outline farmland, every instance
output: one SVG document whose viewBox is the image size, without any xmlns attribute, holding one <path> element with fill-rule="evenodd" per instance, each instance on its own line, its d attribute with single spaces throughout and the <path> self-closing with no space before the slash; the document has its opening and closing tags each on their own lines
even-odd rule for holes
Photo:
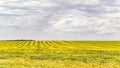
<svg viewBox="0 0 120 68">
<path fill-rule="evenodd" d="M 0 68 L 120 68 L 120 41 L 37 41 L 33 40 L 25 41 L 19 41 L 15 40 L 13 41 L 0 41 Z"/>
</svg>

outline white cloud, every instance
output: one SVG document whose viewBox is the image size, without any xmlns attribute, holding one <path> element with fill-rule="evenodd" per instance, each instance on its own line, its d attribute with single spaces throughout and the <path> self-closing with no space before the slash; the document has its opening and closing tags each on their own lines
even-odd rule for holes
<svg viewBox="0 0 120 68">
<path fill-rule="evenodd" d="M 120 27 L 118 26 L 115 25 L 120 25 L 120 23 L 117 22 L 120 22 L 120 20 L 115 18 L 119 15 L 118 14 L 112 15 L 113 13 L 110 14 L 106 13 L 104 15 L 100 15 L 96 17 L 97 16 L 90 16 L 90 17 L 88 16 L 83 12 L 72 10 L 73 11 L 69 10 L 71 11 L 65 12 L 65 14 L 60 16 L 58 20 L 54 21 L 51 22 L 53 23 L 52 30 L 67 32 L 65 31 L 70 32 L 79 32 L 83 33 L 81 32 L 85 33 L 90 32 L 101 34 L 112 33 L 119 33 L 119 31 Z"/>
<path fill-rule="evenodd" d="M 18 29 L 13 27 L 15 27 L 22 28 L 20 29 L 24 31 L 27 28 L 31 29 L 31 32 L 35 32 L 33 31 L 36 30 L 36 33 L 40 31 L 54 32 L 54 33 L 58 32 L 65 33 L 69 32 L 73 33 L 77 33 L 75 32 L 82 34 L 82 33 L 87 34 L 97 34 L 95 35 L 102 34 L 109 34 L 107 33 L 114 34 L 120 34 L 120 3 L 119 5 L 120 1 L 118 0 L 1 0 L 0 3 L 0 27 L 5 27 L 3 28 L 9 27 L 13 28 L 17 30 Z"/>
<path fill-rule="evenodd" d="M 91 5 L 98 5 L 99 4 L 99 0 L 74 0 L 76 1 L 72 0 L 66 0 L 69 2 L 73 4 L 78 4 Z"/>
</svg>

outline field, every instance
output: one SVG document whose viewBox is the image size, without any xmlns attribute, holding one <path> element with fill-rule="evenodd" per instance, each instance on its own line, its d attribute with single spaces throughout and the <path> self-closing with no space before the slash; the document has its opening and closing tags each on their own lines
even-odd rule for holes
<svg viewBox="0 0 120 68">
<path fill-rule="evenodd" d="M 0 41 L 0 68 L 120 68 L 120 41 L 34 41 L 36 40 L 22 41 L 24 40 L 19 41 L 13 40 L 15 41 Z"/>
</svg>

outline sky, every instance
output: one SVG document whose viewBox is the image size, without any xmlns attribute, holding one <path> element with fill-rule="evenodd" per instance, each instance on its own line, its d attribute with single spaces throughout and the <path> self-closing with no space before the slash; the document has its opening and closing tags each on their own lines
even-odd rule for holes
<svg viewBox="0 0 120 68">
<path fill-rule="evenodd" d="M 120 40 L 120 0 L 0 0 L 0 39 L 6 40 L 13 39 L 27 39 L 46 40 Z"/>
</svg>

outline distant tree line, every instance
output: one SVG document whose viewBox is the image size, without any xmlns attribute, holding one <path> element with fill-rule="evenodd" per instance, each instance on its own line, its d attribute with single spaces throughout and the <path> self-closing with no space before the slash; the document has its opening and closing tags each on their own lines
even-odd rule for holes
<svg viewBox="0 0 120 68">
<path fill-rule="evenodd" d="M 15 40 L 0 40 L 3 41 L 34 41 L 36 40 L 28 39 L 19 39 Z"/>
</svg>

